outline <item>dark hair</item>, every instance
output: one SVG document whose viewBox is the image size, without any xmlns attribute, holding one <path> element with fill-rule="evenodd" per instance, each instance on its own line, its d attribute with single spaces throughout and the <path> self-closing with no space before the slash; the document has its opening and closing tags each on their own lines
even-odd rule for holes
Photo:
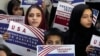
<svg viewBox="0 0 100 56">
<path fill-rule="evenodd" d="M 77 30 L 75 29 L 79 30 L 81 26 L 82 27 L 81 23 L 80 25 L 80 21 L 83 13 L 85 9 L 90 9 L 92 12 L 92 10 L 88 5 L 84 4 L 80 4 L 78 5 L 77 5 L 73 8 L 70 19 L 69 25 L 69 29 L 72 30 Z M 93 15 L 92 14 L 92 16 L 93 16 Z"/>
<path fill-rule="evenodd" d="M 12 11 L 15 6 L 19 6 L 18 7 L 20 6 L 20 1 L 18 0 L 12 0 L 10 1 L 9 2 L 7 8 L 8 14 L 10 15 L 14 15 Z M 24 11 L 22 7 L 23 14 L 21 15 L 24 16 Z"/>
<path fill-rule="evenodd" d="M 11 55 L 11 51 L 6 45 L 0 44 L 0 51 L 4 51 L 5 52 L 7 56 L 10 56 Z"/>
<path fill-rule="evenodd" d="M 54 35 L 56 35 L 60 37 L 62 44 L 63 42 L 63 36 L 62 31 L 58 30 L 60 29 L 54 28 L 50 28 L 52 29 L 49 29 L 43 33 L 45 34 L 44 37 L 44 43 L 46 43 L 46 41 L 47 41 L 49 36 Z"/>
<path fill-rule="evenodd" d="M 7 14 L 5 11 L 1 10 L 0 9 L 0 14 Z"/>
<path fill-rule="evenodd" d="M 42 20 L 38 28 L 47 29 L 46 20 L 45 20 L 43 11 L 41 7 L 37 5 L 33 4 L 34 5 L 31 5 L 28 9 L 26 13 L 25 20 L 25 24 L 29 25 L 28 19 L 28 15 L 32 8 L 36 8 L 40 10 L 42 15 Z"/>
</svg>

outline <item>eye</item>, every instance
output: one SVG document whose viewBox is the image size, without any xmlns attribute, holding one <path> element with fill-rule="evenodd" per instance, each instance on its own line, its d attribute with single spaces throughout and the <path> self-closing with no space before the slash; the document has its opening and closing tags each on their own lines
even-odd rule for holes
<svg viewBox="0 0 100 56">
<path fill-rule="evenodd" d="M 45 44 L 52 45 L 53 45 L 53 42 L 51 41 L 47 41 L 47 43 Z"/>
<path fill-rule="evenodd" d="M 58 45 L 62 43 L 60 41 L 56 41 L 57 46 Z"/>
<path fill-rule="evenodd" d="M 34 14 L 29 14 L 29 17 L 34 17 Z"/>
<path fill-rule="evenodd" d="M 19 8 L 19 10 L 23 10 L 23 8 Z"/>
<path fill-rule="evenodd" d="M 82 18 L 87 18 L 89 16 L 82 16 Z"/>
<path fill-rule="evenodd" d="M 37 17 L 41 17 L 41 16 L 38 12 Z"/>
</svg>

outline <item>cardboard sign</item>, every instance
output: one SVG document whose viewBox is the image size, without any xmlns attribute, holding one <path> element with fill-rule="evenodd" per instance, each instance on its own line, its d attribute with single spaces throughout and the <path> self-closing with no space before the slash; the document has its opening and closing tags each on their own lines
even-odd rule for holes
<svg viewBox="0 0 100 56">
<path fill-rule="evenodd" d="M 21 7 L 29 7 L 33 4 L 40 5 L 41 7 L 42 3 L 42 0 L 21 0 Z"/>
<path fill-rule="evenodd" d="M 43 35 L 44 35 L 42 29 L 41 29 L 34 27 L 29 26 L 22 24 L 11 21 L 8 28 L 8 32 L 10 33 L 10 36 L 6 42 L 7 42 L 7 46 L 13 51 L 11 52 L 24 56 L 31 56 L 36 55 L 36 46 L 39 45 L 43 44 L 44 43 L 43 38 L 44 40 Z"/>
<path fill-rule="evenodd" d="M 56 27 L 63 31 L 69 30 L 68 29 L 68 24 L 70 19 L 70 15 L 72 11 L 73 7 L 72 5 L 64 2 L 59 2 L 57 8 L 55 17 L 53 27 Z"/>
<path fill-rule="evenodd" d="M 75 46 L 73 45 L 38 45 L 37 48 L 37 56 L 75 56 Z"/>
<path fill-rule="evenodd" d="M 94 50 L 90 53 L 89 52 L 88 56 L 100 56 L 100 36 L 93 35 L 91 40 L 90 45 L 94 46 Z"/>
</svg>

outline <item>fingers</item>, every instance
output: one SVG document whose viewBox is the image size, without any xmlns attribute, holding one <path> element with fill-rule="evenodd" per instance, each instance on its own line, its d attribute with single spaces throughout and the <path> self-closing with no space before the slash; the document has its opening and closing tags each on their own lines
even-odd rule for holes
<svg viewBox="0 0 100 56">
<path fill-rule="evenodd" d="M 89 45 L 86 47 L 86 52 L 88 53 L 93 51 L 94 50 L 93 46 Z"/>
<path fill-rule="evenodd" d="M 3 39 L 6 40 L 8 39 L 9 35 L 8 31 L 7 33 L 6 31 L 3 35 Z"/>
</svg>

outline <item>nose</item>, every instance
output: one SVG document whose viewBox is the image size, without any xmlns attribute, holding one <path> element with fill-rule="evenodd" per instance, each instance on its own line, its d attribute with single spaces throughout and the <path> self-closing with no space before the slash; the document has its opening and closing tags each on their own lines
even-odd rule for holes
<svg viewBox="0 0 100 56">
<path fill-rule="evenodd" d="M 22 16 L 22 12 L 23 11 L 19 10 L 17 12 L 18 15 Z"/>
<path fill-rule="evenodd" d="M 89 22 L 92 22 L 92 19 L 94 18 L 90 17 L 88 18 Z"/>
<path fill-rule="evenodd" d="M 53 45 L 59 45 L 55 42 L 53 42 Z"/>
<path fill-rule="evenodd" d="M 33 20 L 35 20 L 37 18 L 36 15 L 34 15 Z"/>
</svg>

